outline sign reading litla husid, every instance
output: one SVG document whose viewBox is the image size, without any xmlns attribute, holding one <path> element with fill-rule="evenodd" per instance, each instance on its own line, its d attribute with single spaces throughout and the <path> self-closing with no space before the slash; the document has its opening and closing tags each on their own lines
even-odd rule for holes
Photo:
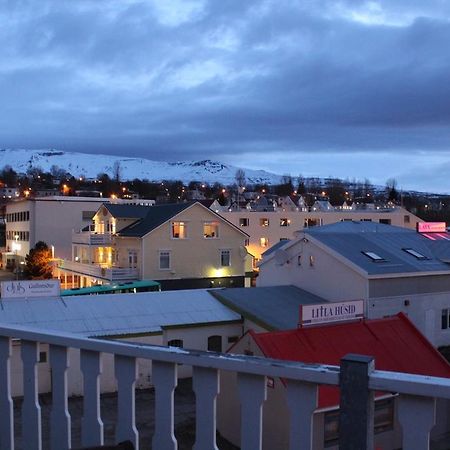
<svg viewBox="0 0 450 450">
<path fill-rule="evenodd" d="M 60 297 L 60 284 L 59 280 L 19 280 L 17 281 L 9 281 L 1 282 L 1 297 L 5 299 L 8 298 L 24 298 L 47 297 Z"/>
<path fill-rule="evenodd" d="M 364 319 L 364 300 L 355 300 L 354 301 L 336 302 L 331 302 L 322 304 L 302 305 L 300 307 L 299 327 L 314 325 L 319 325 L 325 323 Z"/>
</svg>

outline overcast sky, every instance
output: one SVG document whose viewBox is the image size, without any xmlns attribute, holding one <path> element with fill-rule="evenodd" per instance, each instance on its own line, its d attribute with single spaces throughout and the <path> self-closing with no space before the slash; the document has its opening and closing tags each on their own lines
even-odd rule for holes
<svg viewBox="0 0 450 450">
<path fill-rule="evenodd" d="M 284 174 L 314 176 L 366 177 L 378 184 L 394 176 L 402 187 L 450 192 L 450 1 L 444 0 L 298 0 L 251 1 L 247 0 L 1 0 L 0 5 L 0 148 L 47 148 L 171 160 L 214 159 L 244 167 L 261 168 Z"/>
</svg>

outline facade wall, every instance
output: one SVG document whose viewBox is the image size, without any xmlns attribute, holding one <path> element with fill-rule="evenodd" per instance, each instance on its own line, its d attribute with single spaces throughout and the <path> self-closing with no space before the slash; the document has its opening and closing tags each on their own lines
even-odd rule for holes
<svg viewBox="0 0 450 450">
<path fill-rule="evenodd" d="M 185 278 L 211 278 L 233 276 L 243 276 L 245 272 L 245 236 L 228 224 L 220 220 L 217 216 L 200 205 L 195 205 L 183 211 L 172 220 L 157 228 L 144 238 L 143 247 L 143 252 L 145 256 L 143 263 L 143 273 L 145 279 L 166 280 Z M 172 238 L 171 221 L 181 221 L 186 223 L 187 235 L 186 239 L 178 239 Z M 219 238 L 203 238 L 203 224 L 210 221 L 219 223 Z M 160 269 L 160 251 L 168 251 L 170 255 L 170 269 Z M 221 250 L 230 250 L 230 257 L 231 265 L 227 267 L 221 267 Z"/>
<path fill-rule="evenodd" d="M 301 239 L 286 251 L 289 256 L 289 262 L 282 265 L 272 258 L 260 266 L 260 271 L 257 281 L 257 286 L 293 285 L 331 301 L 366 299 L 368 294 L 367 280 L 355 271 L 349 269 L 343 262 L 323 250 L 311 241 L 305 242 Z M 300 266 L 298 260 L 300 256 Z"/>
<path fill-rule="evenodd" d="M 347 220 L 363 221 L 368 220 L 375 222 L 380 222 L 380 220 L 390 220 L 390 224 L 392 225 L 415 229 L 417 223 L 422 221 L 419 218 L 403 208 L 398 208 L 387 211 L 377 210 L 371 210 L 311 211 L 312 212 L 299 211 L 281 210 L 265 212 L 249 211 L 220 211 L 219 214 L 229 221 L 243 230 L 250 236 L 247 248 L 249 252 L 257 259 L 261 259 L 261 254 L 273 245 L 283 239 L 293 239 L 295 232 L 303 229 L 307 221 L 315 221 L 321 225 L 325 225 Z M 242 226 L 241 219 L 248 219 L 248 225 Z M 261 238 L 267 239 L 268 243 L 264 246 L 261 245 Z M 287 219 L 289 226 L 280 226 L 286 223 L 280 219 Z M 262 221 L 262 219 L 268 219 L 268 224 Z"/>
<path fill-rule="evenodd" d="M 53 198 L 24 200 L 8 203 L 6 213 L 29 211 L 30 221 L 14 222 L 7 222 L 6 226 L 6 230 L 19 231 L 25 231 L 29 232 L 29 242 L 20 242 L 22 247 L 19 253 L 23 258 L 35 244 L 36 242 L 41 240 L 47 243 L 49 247 L 54 246 L 55 257 L 67 259 L 71 259 L 72 255 L 72 231 L 80 229 L 91 223 L 91 219 L 83 218 L 83 212 L 90 212 L 94 214 L 102 203 L 108 200 L 103 199 L 86 199 L 74 197 L 58 197 L 57 199 Z M 7 240 L 6 245 L 11 248 L 12 240 Z"/>
</svg>

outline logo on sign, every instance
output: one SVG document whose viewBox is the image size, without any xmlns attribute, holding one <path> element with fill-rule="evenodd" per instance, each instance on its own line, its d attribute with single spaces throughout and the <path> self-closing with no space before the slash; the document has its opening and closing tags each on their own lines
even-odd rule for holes
<svg viewBox="0 0 450 450">
<path fill-rule="evenodd" d="M 439 233 L 446 232 L 446 223 L 444 222 L 420 222 L 418 223 L 417 224 L 417 231 L 420 232 L 437 232 Z"/>
</svg>

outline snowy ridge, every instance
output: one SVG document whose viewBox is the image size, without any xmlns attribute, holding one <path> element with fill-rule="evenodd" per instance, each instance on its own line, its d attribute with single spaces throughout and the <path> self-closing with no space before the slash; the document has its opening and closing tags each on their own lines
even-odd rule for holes
<svg viewBox="0 0 450 450">
<path fill-rule="evenodd" d="M 225 185 L 235 184 L 235 175 L 239 167 L 225 164 L 215 161 L 207 160 L 192 162 L 188 161 L 176 162 L 167 162 L 157 161 L 141 158 L 127 158 L 114 156 L 61 151 L 49 149 L 41 150 L 19 149 L 0 149 L 0 168 L 9 165 L 18 173 L 25 173 L 31 168 L 39 168 L 46 172 L 54 165 L 76 177 L 82 176 L 93 179 L 100 173 L 106 173 L 112 177 L 114 173 L 114 166 L 120 164 L 120 179 L 125 180 L 132 180 L 136 178 L 157 182 L 164 180 L 181 180 L 186 184 L 192 181 L 204 182 L 211 184 L 218 182 Z M 244 169 L 247 183 L 252 184 L 265 183 L 270 185 L 280 183 L 282 176 L 261 170 Z"/>
</svg>

